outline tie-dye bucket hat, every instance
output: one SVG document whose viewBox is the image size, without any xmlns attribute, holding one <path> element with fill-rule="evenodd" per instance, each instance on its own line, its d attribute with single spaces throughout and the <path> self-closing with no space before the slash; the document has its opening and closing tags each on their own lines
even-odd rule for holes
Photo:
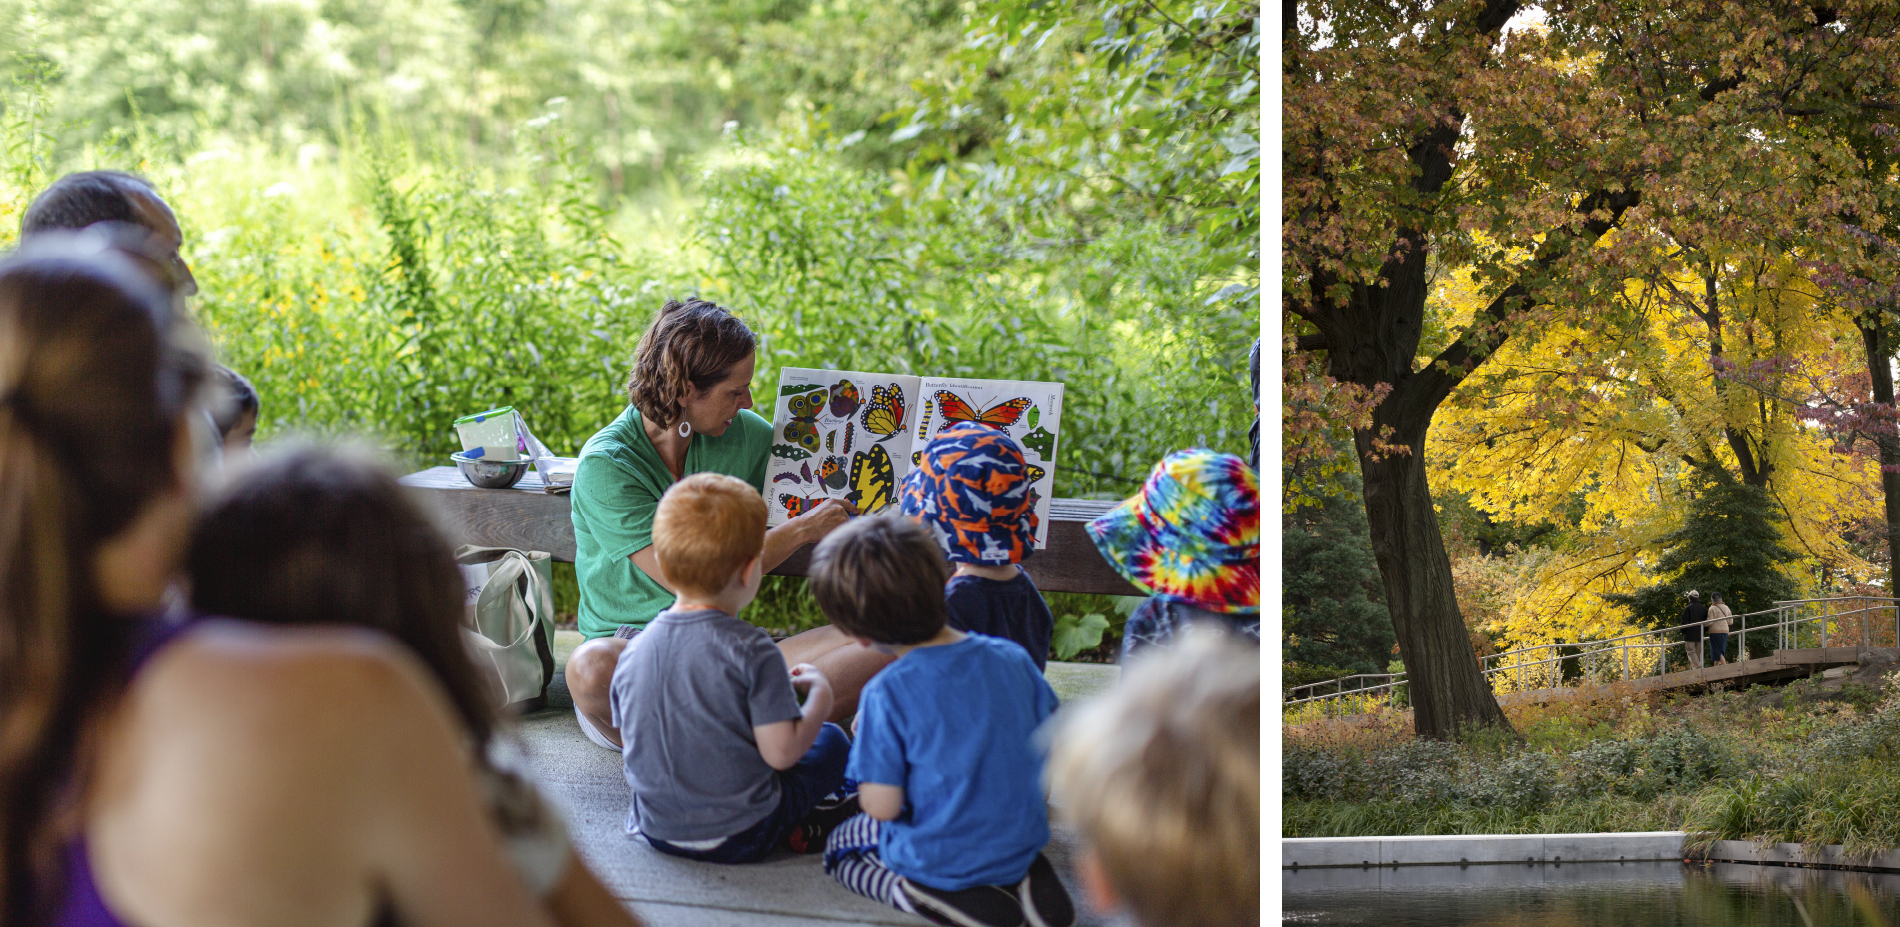
<svg viewBox="0 0 1900 927">
<path fill-rule="evenodd" d="M 1240 458 L 1203 449 L 1176 451 L 1157 464 L 1138 494 L 1086 526 L 1089 534 L 1104 557 L 1130 582 L 1153 594 L 1169 596 L 1216 613 L 1242 615 L 1258 613 L 1260 594 L 1259 553 L 1259 491 L 1257 474 Z"/>
<path fill-rule="evenodd" d="M 902 513 L 918 520 L 932 532 L 953 562 L 1000 564 L 1019 562 L 1032 544 L 1038 523 L 1029 467 L 1019 444 L 1004 431 L 979 423 L 960 423 L 943 431 L 925 447 L 903 485 L 899 500 Z"/>
</svg>

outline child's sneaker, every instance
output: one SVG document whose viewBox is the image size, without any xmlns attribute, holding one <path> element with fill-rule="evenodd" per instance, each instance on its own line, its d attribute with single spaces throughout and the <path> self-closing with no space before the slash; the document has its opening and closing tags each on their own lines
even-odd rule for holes
<svg viewBox="0 0 1900 927">
<path fill-rule="evenodd" d="M 859 813 L 860 809 L 857 793 L 854 791 L 840 798 L 836 792 L 820 801 L 801 823 L 793 828 L 782 841 L 784 847 L 794 853 L 804 854 L 824 851 L 829 834 L 845 821 Z"/>
<path fill-rule="evenodd" d="M 984 885 L 958 891 L 944 891 L 932 888 L 905 878 L 900 880 L 900 890 L 913 911 L 936 923 L 956 927 L 1025 927 L 1025 918 L 1022 905 L 1004 887 Z"/>
<path fill-rule="evenodd" d="M 1071 899 L 1050 862 L 1038 852 L 1024 879 L 1017 886 L 1017 896 L 1030 927 L 1072 927 L 1076 919 L 1076 913 Z"/>
</svg>

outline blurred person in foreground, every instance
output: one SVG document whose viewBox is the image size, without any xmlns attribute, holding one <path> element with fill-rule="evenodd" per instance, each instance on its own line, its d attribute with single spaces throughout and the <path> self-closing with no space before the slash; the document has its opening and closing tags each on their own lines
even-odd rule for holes
<svg viewBox="0 0 1900 927">
<path fill-rule="evenodd" d="M 637 927 L 638 923 L 575 853 L 562 813 L 534 784 L 518 734 L 496 708 L 496 698 L 467 652 L 462 631 L 466 583 L 456 565 L 454 549 L 427 510 L 406 492 L 388 466 L 366 449 L 295 446 L 277 451 L 236 474 L 209 505 L 196 530 L 187 560 L 193 604 L 205 613 L 282 626 L 354 626 L 381 632 L 411 650 L 447 694 L 468 745 L 478 786 L 510 858 L 528 886 L 563 927 Z"/>
<path fill-rule="evenodd" d="M 264 629 L 166 610 L 197 511 L 193 425 L 207 371 L 200 343 L 169 292 L 140 262 L 95 233 L 37 236 L 0 264 L 0 823 L 0 922 L 11 927 L 289 925 L 545 925 L 549 921 L 508 862 L 478 795 L 467 751 L 447 700 L 415 658 L 386 638 L 360 631 Z"/>
<path fill-rule="evenodd" d="M 1186 630 L 1172 647 L 1150 650 L 1127 664 L 1123 683 L 1108 694 L 1075 707 L 1058 720 L 1050 762 L 1051 799 L 1060 817 L 1079 831 L 1078 875 L 1090 904 L 1104 914 L 1124 910 L 1142 927 L 1239 927 L 1259 924 L 1259 778 L 1260 671 L 1258 647 L 1211 623 Z"/>
</svg>

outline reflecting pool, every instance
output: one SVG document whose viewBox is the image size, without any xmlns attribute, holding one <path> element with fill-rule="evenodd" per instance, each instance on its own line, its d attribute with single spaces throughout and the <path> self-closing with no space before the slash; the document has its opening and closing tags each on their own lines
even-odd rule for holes
<svg viewBox="0 0 1900 927">
<path fill-rule="evenodd" d="M 1693 866 L 1675 862 L 1589 863 L 1282 870 L 1283 923 L 1375 927 L 1677 927 L 1885 925 L 1900 927 L 1900 875 L 1719 863 Z"/>
</svg>

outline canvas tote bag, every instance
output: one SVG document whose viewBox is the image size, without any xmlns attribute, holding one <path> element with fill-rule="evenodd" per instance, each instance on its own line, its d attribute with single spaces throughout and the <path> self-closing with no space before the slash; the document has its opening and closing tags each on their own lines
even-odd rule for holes
<svg viewBox="0 0 1900 927">
<path fill-rule="evenodd" d="M 553 654 L 554 614 L 551 556 L 548 552 L 465 546 L 455 552 L 466 582 L 467 602 L 462 636 L 479 675 L 487 680 L 499 708 L 527 713 L 545 708 L 545 692 L 556 668 Z"/>
</svg>

